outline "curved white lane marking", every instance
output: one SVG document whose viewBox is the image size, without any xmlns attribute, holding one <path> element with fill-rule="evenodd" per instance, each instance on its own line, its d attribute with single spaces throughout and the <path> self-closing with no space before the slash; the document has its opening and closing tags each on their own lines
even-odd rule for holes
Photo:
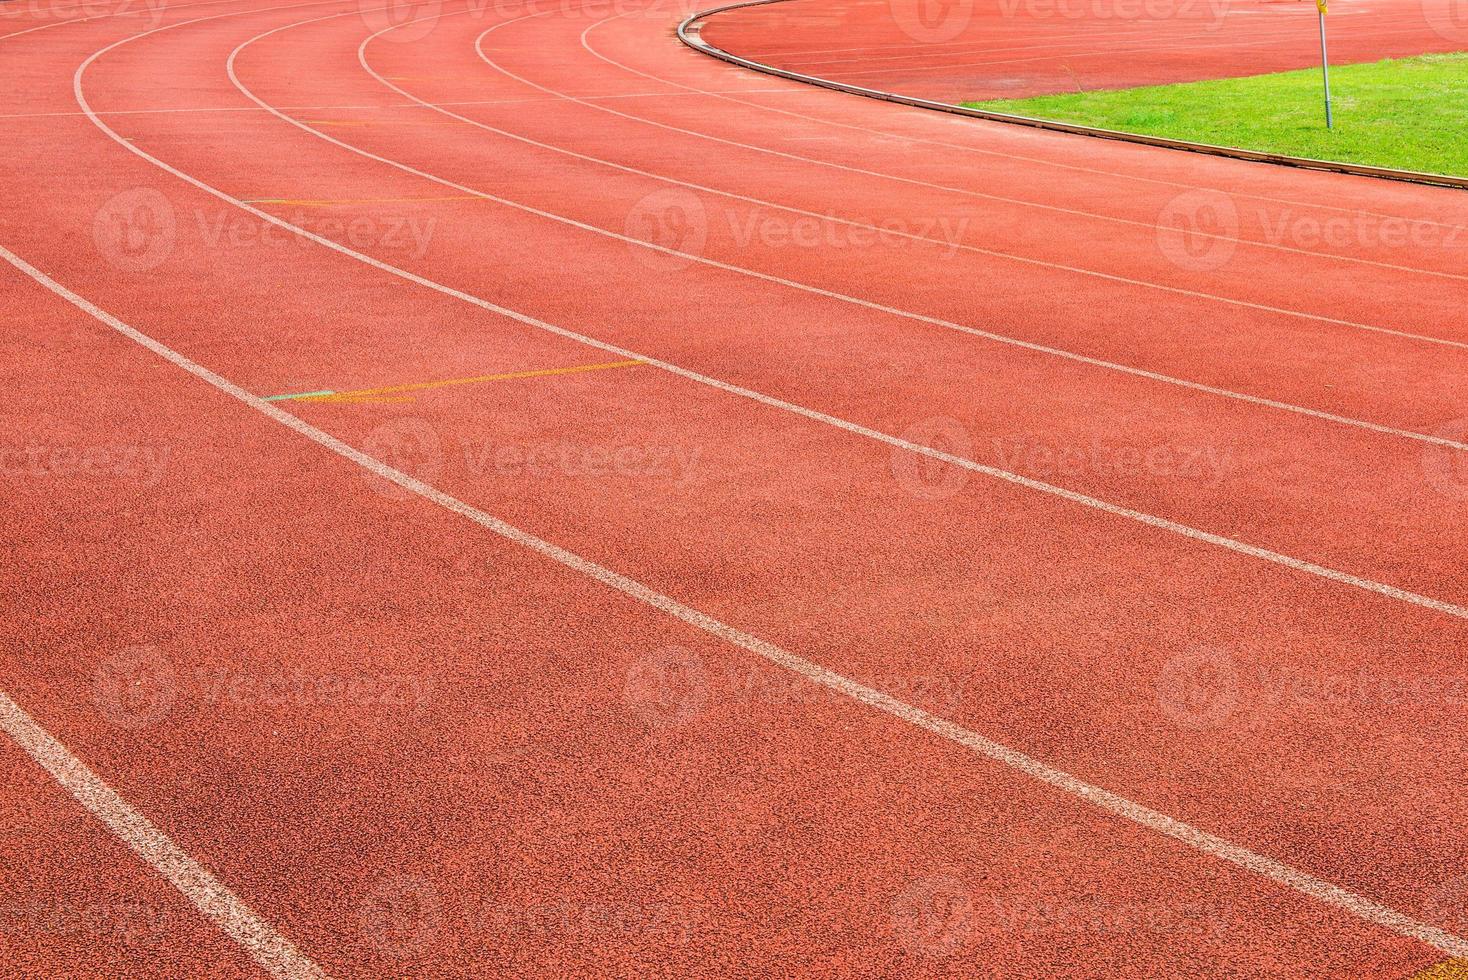
<svg viewBox="0 0 1468 980">
<path fill-rule="evenodd" d="M 325 980 L 326 973 L 178 846 L 171 838 L 144 817 L 5 693 L 0 690 L 0 727 L 80 804 L 241 947 L 270 975 L 281 980 Z M 56 294 L 96 317 L 99 312 L 0 246 L 0 257 Z"/>
<path fill-rule="evenodd" d="M 1442 437 L 1394 427 L 1184 379 L 1036 343 L 822 289 L 680 252 L 686 258 L 727 270 L 735 270 L 776 283 L 922 323 L 1051 356 L 1196 391 L 1381 433 L 1468 451 L 1468 444 Z M 899 231 L 894 231 L 697 184 L 635 168 L 546 143 L 490 125 L 419 98 L 376 72 L 366 60 L 367 47 L 374 39 L 415 22 L 409 21 L 386 28 L 365 38 L 356 51 L 362 68 L 381 84 L 417 104 L 474 127 L 530 145 L 624 172 L 731 199 L 862 229 L 960 249 L 968 247 Z M 502 22 L 501 27 L 538 15 L 526 14 Z M 562 93 L 554 93 L 555 98 L 566 98 Z"/>
<path fill-rule="evenodd" d="M 224 393 L 339 456 L 428 501 L 464 517 L 487 530 L 721 640 L 745 650 L 825 688 L 947 740 L 1115 816 L 1155 831 L 1206 855 L 1226 861 L 1394 933 L 1421 941 L 1455 957 L 1468 957 L 1468 941 L 1346 889 L 1142 805 L 922 709 L 865 685 L 734 627 L 628 577 L 523 530 L 388 465 L 245 390 L 100 309 L 0 246 L 0 257 L 30 278 L 111 328 Z"/>
<path fill-rule="evenodd" d="M 909 452 L 915 453 L 1092 509 L 1308 574 L 1468 621 L 1468 608 L 1262 548 L 974 461 L 730 383 L 538 319 L 389 264 L 297 226 L 250 205 L 162 161 L 120 136 L 92 111 L 85 97 L 83 81 L 87 68 L 105 53 L 133 40 L 199 21 L 186 21 L 124 39 L 97 51 L 79 66 L 73 78 L 75 98 L 92 123 L 129 152 L 198 189 L 278 227 L 388 273 L 532 327 L 630 359 L 635 359 L 683 378 Z M 226 66 L 232 81 L 252 100 L 294 126 L 365 157 L 488 200 L 501 201 L 491 195 L 429 175 L 408 166 L 358 149 L 282 114 L 249 92 L 238 80 L 233 68 L 236 56 L 246 45 L 281 30 L 302 25 L 293 23 L 247 40 L 232 51 Z M 611 235 L 642 247 L 681 257 L 686 253 L 623 236 Z M 580 224 L 507 201 L 512 206 L 565 223 Z M 326 0 L 271 9 L 322 5 Z M 613 234 L 584 225 L 585 229 L 607 235 Z M 198 20 L 210 20 L 234 15 L 224 14 Z"/>
</svg>

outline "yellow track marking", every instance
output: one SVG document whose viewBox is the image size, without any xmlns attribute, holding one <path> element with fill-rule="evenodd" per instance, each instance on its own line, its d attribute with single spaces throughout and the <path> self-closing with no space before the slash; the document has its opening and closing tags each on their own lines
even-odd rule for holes
<svg viewBox="0 0 1468 980">
<path fill-rule="evenodd" d="M 257 199 L 244 201 L 248 204 L 311 207 L 320 207 L 352 205 L 429 203 L 446 201 L 479 200 L 476 196 L 466 195 L 412 198 L 362 199 Z"/>
<path fill-rule="evenodd" d="M 413 396 L 397 397 L 384 397 L 340 395 L 336 396 L 316 396 L 294 399 L 300 401 L 327 401 L 339 403 L 400 403 L 411 402 L 415 400 Z"/>
<path fill-rule="evenodd" d="M 381 400 L 380 396 L 496 381 L 534 378 L 614 369 L 641 365 L 643 362 L 635 360 L 622 361 L 476 376 L 338 392 L 327 395 L 308 395 L 293 400 L 315 402 L 329 402 Z"/>
<path fill-rule="evenodd" d="M 1448 959 L 1435 964 L 1414 975 L 1410 980 L 1468 980 L 1468 960 L 1454 959 Z"/>
</svg>

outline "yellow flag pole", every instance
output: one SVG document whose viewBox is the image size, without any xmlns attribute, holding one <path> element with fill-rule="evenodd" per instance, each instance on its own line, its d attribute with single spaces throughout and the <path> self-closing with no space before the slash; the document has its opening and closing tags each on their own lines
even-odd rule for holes
<svg viewBox="0 0 1468 980">
<path fill-rule="evenodd" d="M 1328 12 L 1328 0 L 1316 0 L 1318 9 L 1320 40 L 1322 56 L 1322 71 L 1324 87 L 1325 113 L 1327 128 L 1332 129 L 1333 125 L 1328 60 L 1326 25 L 1326 16 Z"/>
</svg>

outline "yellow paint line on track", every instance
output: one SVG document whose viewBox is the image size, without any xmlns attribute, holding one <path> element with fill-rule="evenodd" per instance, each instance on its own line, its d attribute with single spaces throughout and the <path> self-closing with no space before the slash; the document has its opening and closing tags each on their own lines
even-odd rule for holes
<svg viewBox="0 0 1468 980">
<path fill-rule="evenodd" d="M 1414 975 L 1410 980 L 1468 980 L 1468 961 L 1457 959 L 1448 959 L 1435 964 Z"/>
<path fill-rule="evenodd" d="M 364 199 L 261 199 L 245 200 L 246 204 L 309 207 L 319 207 L 384 204 L 411 204 L 453 201 L 482 200 L 472 195 L 445 196 L 412 198 Z"/>
<path fill-rule="evenodd" d="M 492 374 L 345 391 L 334 391 L 291 396 L 274 396 L 274 400 L 288 400 L 310 402 L 365 402 L 410 401 L 412 397 L 391 397 L 410 393 L 464 385 L 584 373 L 639 366 L 645 362 L 634 360 L 623 360 L 613 362 Z"/>
<path fill-rule="evenodd" d="M 317 396 L 293 399 L 307 401 L 328 401 L 338 403 L 404 403 L 416 401 L 413 396 L 393 397 L 361 396 L 351 396 L 343 394 L 332 396 Z"/>
</svg>

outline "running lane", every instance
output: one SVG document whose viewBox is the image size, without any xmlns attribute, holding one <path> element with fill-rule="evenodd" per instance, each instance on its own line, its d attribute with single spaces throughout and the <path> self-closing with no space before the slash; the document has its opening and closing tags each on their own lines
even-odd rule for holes
<svg viewBox="0 0 1468 980">
<path fill-rule="evenodd" d="M 976 354 L 972 336 L 892 312 L 893 286 L 941 261 L 948 242 L 789 246 L 727 232 L 769 206 L 718 198 L 706 243 L 689 251 L 676 206 L 639 214 L 636 203 L 669 186 L 646 175 L 687 156 L 708 173 L 727 146 L 619 117 L 553 95 L 695 116 L 720 100 L 657 86 L 571 42 L 602 17 L 444 19 L 425 35 L 358 48 L 381 28 L 346 4 L 316 4 L 186 25 L 108 52 L 82 78 L 83 97 L 162 171 L 77 114 L 13 123 L 29 158 L 65 139 L 69 161 L 17 177 L 3 241 L 107 309 L 262 395 L 582 367 L 576 374 L 276 403 L 451 492 L 753 633 L 1436 926 L 1456 929 L 1452 887 L 1462 860 L 1460 761 L 1440 752 L 1464 737 L 1451 706 L 1459 617 L 920 459 L 913 451 L 650 365 L 612 367 L 613 353 L 466 302 L 468 294 L 826 413 L 994 464 L 1009 430 L 1051 451 L 1095 447 L 1091 414 L 1145 426 L 1072 472 L 1033 462 L 1037 475 L 1228 530 L 1454 601 L 1454 448 L 1417 439 L 1431 413 L 1452 411 L 1449 334 L 1382 334 L 1371 360 L 1435 398 L 1427 410 L 1360 377 L 1331 409 L 1372 410 L 1385 432 L 1294 411 L 1341 381 L 1304 355 L 1287 362 L 1284 409 L 1144 378 L 1027 349 L 1023 361 Z M 115 644 L 101 654 L 86 640 L 98 627 L 48 600 L 16 612 L 17 636 L 50 635 L 45 669 L 17 657 L 5 669 L 11 693 L 332 973 L 809 971 L 1050 974 L 1060 971 L 1407 975 L 1439 954 L 1128 823 L 799 680 L 380 483 L 99 326 L 17 275 L 6 288 L 35 330 L 17 335 L 16 430 L 45 425 L 54 447 L 97 446 L 116 434 L 171 450 L 157 480 L 97 491 L 93 467 L 62 480 L 56 452 L 22 457 L 16 541 L 33 556 L 16 583 L 35 596 L 69 596 L 72 577 L 110 586 L 91 604 Z M 1252 482 L 1125 462 L 1123 451 L 1253 444 L 1274 438 L 1279 456 L 1247 456 Z M 169 683 L 162 713 L 101 711 L 92 692 L 140 646 Z M 638 68 L 729 92 L 766 86 L 671 46 Z M 277 227 L 180 177 L 184 173 L 361 255 L 462 289 L 457 297 Z M 821 164 L 784 158 L 745 198 L 820 187 Z M 382 81 L 452 103 L 541 147 L 425 110 Z M 824 272 L 816 252 L 836 265 L 847 300 L 787 285 Z M 44 57 L 76 64 L 109 40 L 78 31 Z M 900 189 L 856 201 L 875 227 L 902 211 Z M 1312 529 L 1282 516 L 1278 487 L 1314 503 Z M 1210 702 L 1177 682 L 1220 668 L 1224 697 Z M 846 101 L 790 92 L 802 112 L 848 113 Z M 1401 253 L 1404 298 L 1435 256 Z M 873 139 L 809 123 L 839 154 Z M 98 545 L 79 562 L 64 529 L 95 526 Z M 925 125 L 906 113 L 865 110 L 867 127 Z M 119 192 L 133 247 L 109 252 Z M 1392 521 L 1438 548 L 1390 550 Z M 758 145 L 764 116 L 718 119 Z M 945 314 L 984 324 L 986 292 Z M 606 236 L 604 231 L 680 245 L 681 257 Z M 483 75 L 435 73 L 480 51 Z M 1375 528 L 1376 550 L 1349 543 L 1353 523 Z M 942 290 L 914 286 L 908 306 L 945 302 Z M 1424 194 L 1420 212 L 1440 221 L 1450 199 Z M 659 35 L 665 18 L 605 25 Z M 1398 681 L 1439 684 L 1387 703 Z M 1261 310 L 1256 336 L 1291 336 Z M 1093 161 L 1128 180 L 1123 153 Z M 69 70 L 37 99 L 65 97 Z M 992 420 L 1017 397 L 1012 431 Z M 148 254 L 170 213 L 169 247 Z M 281 105 L 313 133 L 263 111 Z"/>
<path fill-rule="evenodd" d="M 950 103 L 1251 75 L 1318 67 L 1317 13 L 1313 5 L 1282 0 L 965 0 L 940 5 L 917 0 L 790 0 L 729 11 L 707 21 L 702 36 L 717 47 L 783 69 L 860 86 Z M 1347 0 L 1330 5 L 1330 53 L 1338 64 L 1468 50 L 1468 23 L 1450 0 Z"/>
</svg>

